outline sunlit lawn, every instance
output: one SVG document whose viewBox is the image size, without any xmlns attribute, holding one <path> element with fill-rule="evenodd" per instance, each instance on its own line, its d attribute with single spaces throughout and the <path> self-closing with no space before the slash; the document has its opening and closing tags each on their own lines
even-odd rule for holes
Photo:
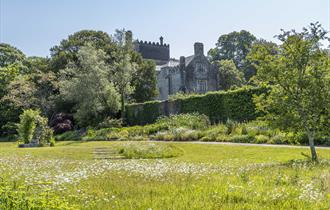
<svg viewBox="0 0 330 210">
<path fill-rule="evenodd" d="M 17 148 L 16 143 L 0 143 L 0 176 L 7 180 L 16 180 L 31 186 L 36 190 L 49 189 L 65 199 L 75 208 L 82 209 L 330 209 L 330 149 L 318 149 L 321 162 L 317 165 L 310 164 L 301 153 L 309 154 L 309 149 L 241 146 L 227 145 L 207 145 L 186 143 L 104 142 L 59 142 L 52 148 Z M 152 144 L 152 148 L 164 144 L 174 145 L 182 152 L 180 156 L 172 158 L 156 159 L 128 159 L 111 153 L 131 144 L 141 147 L 146 144 Z"/>
</svg>

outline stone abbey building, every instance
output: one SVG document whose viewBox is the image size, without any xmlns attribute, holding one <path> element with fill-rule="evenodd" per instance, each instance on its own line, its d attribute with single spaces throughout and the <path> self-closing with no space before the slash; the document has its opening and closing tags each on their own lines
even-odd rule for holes
<svg viewBox="0 0 330 210">
<path fill-rule="evenodd" d="M 134 42 L 135 50 L 139 52 L 144 59 L 150 59 L 156 61 L 157 83 L 159 91 L 159 95 L 157 99 L 162 100 L 166 100 L 171 95 L 180 91 L 188 93 L 205 93 L 205 92 L 217 90 L 218 85 L 217 78 L 217 71 L 215 66 L 210 63 L 204 54 L 204 48 L 202 43 L 195 42 L 194 47 L 194 55 L 186 57 L 182 55 L 179 60 L 170 58 L 170 45 L 163 43 L 163 37 L 160 37 L 160 42 L 154 43 L 156 42 L 136 41 Z"/>
</svg>

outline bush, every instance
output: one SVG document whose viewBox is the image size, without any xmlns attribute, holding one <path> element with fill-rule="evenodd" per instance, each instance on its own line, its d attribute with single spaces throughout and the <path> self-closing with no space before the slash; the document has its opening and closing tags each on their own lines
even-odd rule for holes
<svg viewBox="0 0 330 210">
<path fill-rule="evenodd" d="M 57 113 L 54 118 L 50 121 L 50 127 L 54 130 L 54 134 L 61 134 L 65 132 L 73 130 L 74 127 L 73 122 L 73 116 L 69 114 L 61 113 Z"/>
<path fill-rule="evenodd" d="M 35 131 L 36 125 L 36 117 L 39 116 L 40 113 L 37 111 L 30 109 L 26 110 L 20 115 L 20 122 L 18 125 L 17 131 L 22 141 L 26 144 L 30 143 L 33 137 Z"/>
<path fill-rule="evenodd" d="M 40 116 L 40 112 L 38 110 L 34 110 L 28 109 L 30 110 L 25 110 L 20 116 L 20 122 L 18 126 L 18 130 L 17 130 L 21 139 L 24 143 L 25 144 L 34 143 L 32 144 L 37 144 L 40 146 L 44 146 L 48 144 L 52 141 L 54 146 L 53 131 L 53 130 L 48 127 L 48 119 L 44 117 Z"/>
<path fill-rule="evenodd" d="M 235 121 L 228 119 L 227 118 L 226 124 L 225 124 L 227 128 L 227 130 L 226 134 L 228 135 L 232 133 L 233 133 L 233 132 L 237 126 L 237 123 Z"/>
<path fill-rule="evenodd" d="M 260 144 L 267 143 L 269 141 L 269 137 L 264 135 L 259 135 L 255 136 L 255 143 Z"/>
<path fill-rule="evenodd" d="M 231 136 L 227 139 L 231 142 L 238 143 L 249 143 L 254 142 L 254 137 L 247 135 L 232 135 L 234 136 Z"/>
<path fill-rule="evenodd" d="M 272 144 L 284 144 L 288 143 L 286 137 L 287 136 L 283 133 L 279 133 L 275 135 L 270 138 L 267 143 Z"/>
<path fill-rule="evenodd" d="M 158 124 L 160 129 L 168 130 L 168 129 L 181 127 L 193 129 L 203 129 L 207 128 L 210 124 L 210 122 L 207 116 L 202 114 L 194 113 L 190 113 L 192 114 L 186 114 L 172 115 L 168 117 L 163 117 L 158 119 L 155 124 Z"/>
<path fill-rule="evenodd" d="M 174 145 L 170 144 L 162 143 L 164 144 L 156 144 L 151 142 L 145 143 L 139 143 L 131 142 L 126 144 L 121 148 L 119 149 L 120 153 L 121 154 L 127 158 L 137 159 L 158 158 L 167 158 L 176 157 L 183 154 L 183 151 L 179 148 Z"/>
<path fill-rule="evenodd" d="M 223 134 L 221 134 L 217 136 L 216 139 L 217 142 L 230 142 L 231 141 L 230 136 Z"/>
<path fill-rule="evenodd" d="M 79 131 L 68 131 L 66 132 L 55 136 L 55 139 L 59 141 L 70 140 L 81 140 L 81 135 Z"/>
<path fill-rule="evenodd" d="M 109 118 L 106 118 L 103 122 L 99 123 L 97 127 L 96 127 L 97 129 L 106 128 L 121 128 L 123 124 L 123 123 L 122 119 L 116 119 L 108 117 Z"/>
<path fill-rule="evenodd" d="M 225 91 L 210 92 L 203 95 L 196 95 L 180 97 L 174 100 L 166 101 L 162 102 L 158 101 L 153 101 L 144 103 L 127 105 L 126 110 L 126 115 L 127 123 L 131 125 L 141 124 L 139 125 L 149 124 L 155 122 L 160 116 L 164 116 L 173 113 L 194 113 L 196 112 L 208 116 L 212 123 L 224 122 L 228 119 L 230 119 L 241 122 L 256 119 L 260 114 L 255 111 L 255 105 L 253 101 L 253 95 L 258 95 L 268 91 L 264 88 L 246 87 L 235 90 L 223 92 Z"/>
</svg>

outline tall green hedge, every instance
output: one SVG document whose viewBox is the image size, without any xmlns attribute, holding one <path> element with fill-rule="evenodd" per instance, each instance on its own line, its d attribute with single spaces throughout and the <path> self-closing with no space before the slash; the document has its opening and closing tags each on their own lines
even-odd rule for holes
<svg viewBox="0 0 330 210">
<path fill-rule="evenodd" d="M 127 106 L 126 120 L 128 124 L 132 125 L 153 123 L 159 116 L 182 113 L 191 113 L 196 112 L 207 115 L 210 119 L 212 123 L 223 122 L 229 119 L 237 121 L 246 121 L 255 119 L 258 114 L 255 109 L 255 105 L 253 102 L 253 96 L 254 94 L 258 95 L 267 91 L 267 88 L 248 87 L 230 91 L 223 91 L 211 92 L 201 95 L 195 95 L 181 98 L 171 101 L 154 101 L 137 104 L 131 104 Z"/>
</svg>

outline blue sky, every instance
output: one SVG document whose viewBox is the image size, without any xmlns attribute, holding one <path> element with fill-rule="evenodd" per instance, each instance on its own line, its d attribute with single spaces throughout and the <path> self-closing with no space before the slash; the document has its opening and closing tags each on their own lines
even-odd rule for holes
<svg viewBox="0 0 330 210">
<path fill-rule="evenodd" d="M 29 56 L 49 56 L 49 49 L 74 32 L 85 29 L 101 30 L 111 34 L 118 28 L 123 28 L 133 30 L 134 38 L 150 41 L 158 41 L 160 36 L 164 36 L 164 42 L 171 44 L 171 57 L 187 56 L 193 53 L 193 43 L 197 41 L 205 43 L 205 53 L 215 44 L 219 35 L 244 29 L 249 31 L 258 37 L 274 41 L 273 36 L 279 33 L 281 28 L 287 30 L 295 28 L 299 30 L 311 22 L 319 21 L 327 31 L 330 27 L 330 0 L 138 0 L 4 0 L 0 0 L 0 42 L 5 42 L 17 47 Z"/>
</svg>

